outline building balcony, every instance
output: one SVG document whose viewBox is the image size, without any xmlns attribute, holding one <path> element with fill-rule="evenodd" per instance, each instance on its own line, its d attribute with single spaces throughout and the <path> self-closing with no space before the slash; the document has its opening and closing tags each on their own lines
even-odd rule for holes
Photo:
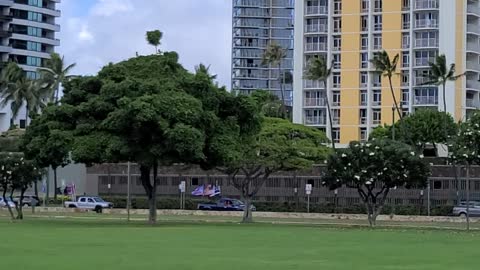
<svg viewBox="0 0 480 270">
<path fill-rule="evenodd" d="M 323 98 L 305 98 L 304 101 L 304 106 L 307 107 L 322 107 L 326 106 L 326 100 Z"/>
<path fill-rule="evenodd" d="M 438 39 L 432 38 L 428 39 L 415 39 L 414 43 L 414 47 L 417 48 L 437 48 L 439 47 L 439 43 Z"/>
<path fill-rule="evenodd" d="M 233 4 L 234 7 L 267 7 L 267 3 L 268 4 L 266 0 L 235 0 Z"/>
<path fill-rule="evenodd" d="M 438 20 L 434 19 L 417 19 L 419 20 L 415 20 L 415 29 L 433 28 L 438 28 Z"/>
<path fill-rule="evenodd" d="M 376 119 L 372 120 L 372 125 L 380 125 L 381 123 L 381 119 Z"/>
<path fill-rule="evenodd" d="M 478 61 L 467 61 L 466 64 L 466 68 L 469 70 L 477 71 L 480 72 L 480 65 Z"/>
<path fill-rule="evenodd" d="M 477 100 L 471 99 L 466 99 L 466 107 L 469 108 L 476 109 L 480 108 L 480 104 Z"/>
<path fill-rule="evenodd" d="M 320 52 L 318 51 L 326 52 L 327 50 L 327 44 L 323 43 L 306 43 L 305 46 L 305 52 Z"/>
<path fill-rule="evenodd" d="M 430 79 L 426 77 L 421 77 L 422 76 L 418 77 L 415 77 L 415 86 L 423 86 L 430 81 Z"/>
<path fill-rule="evenodd" d="M 316 116 L 305 116 L 304 120 L 304 124 L 306 125 L 317 126 L 325 126 L 326 124 L 326 117 Z"/>
<path fill-rule="evenodd" d="M 429 10 L 434 9 L 439 9 L 439 1 L 437 0 L 415 0 L 415 3 L 414 8 L 417 10 L 423 10 L 425 9 Z"/>
<path fill-rule="evenodd" d="M 305 80 L 304 83 L 304 88 L 307 89 L 323 89 L 325 88 L 323 84 L 324 83 L 318 82 L 320 81 Z"/>
<path fill-rule="evenodd" d="M 414 104 L 417 105 L 438 105 L 438 97 L 434 96 L 417 96 L 415 97 L 414 98 Z"/>
<path fill-rule="evenodd" d="M 415 66 L 416 67 L 428 67 L 430 63 L 434 63 L 435 62 L 435 58 L 418 58 L 414 60 Z"/>
<path fill-rule="evenodd" d="M 338 117 L 332 117 L 332 124 L 335 125 L 340 125 L 340 118 Z"/>
<path fill-rule="evenodd" d="M 308 25 L 309 24 L 305 25 L 305 32 L 308 33 L 327 33 L 328 31 L 328 25 L 326 24 L 312 24 Z"/>
<path fill-rule="evenodd" d="M 360 125 L 366 125 L 367 123 L 367 118 L 365 117 L 360 117 L 359 121 Z"/>
<path fill-rule="evenodd" d="M 480 53 L 480 47 L 478 43 L 476 42 L 467 41 L 467 51 L 471 52 Z"/>
<path fill-rule="evenodd" d="M 325 6 L 307 6 L 305 10 L 305 14 L 308 16 L 309 15 L 328 15 L 328 8 Z"/>
<path fill-rule="evenodd" d="M 477 5 L 476 7 L 474 4 L 468 3 L 467 8 L 467 13 L 468 15 L 472 15 L 479 16 L 480 18 L 480 10 Z"/>
<path fill-rule="evenodd" d="M 479 79 L 467 78 L 466 83 L 466 88 L 469 89 L 480 90 L 480 82 L 477 80 Z"/>
<path fill-rule="evenodd" d="M 467 24 L 467 33 L 479 35 L 480 33 L 480 28 L 479 30 L 480 26 L 477 24 Z"/>
</svg>

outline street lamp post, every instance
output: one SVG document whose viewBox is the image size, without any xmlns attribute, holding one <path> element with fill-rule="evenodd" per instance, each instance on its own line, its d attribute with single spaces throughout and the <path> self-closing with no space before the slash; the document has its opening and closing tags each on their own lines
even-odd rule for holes
<svg viewBox="0 0 480 270">
<path fill-rule="evenodd" d="M 130 221 L 130 217 L 131 199 L 130 195 L 131 177 L 131 165 L 130 160 L 127 165 L 127 221 Z"/>
<path fill-rule="evenodd" d="M 395 140 L 395 114 L 396 110 L 395 106 L 392 106 L 392 140 Z"/>
</svg>

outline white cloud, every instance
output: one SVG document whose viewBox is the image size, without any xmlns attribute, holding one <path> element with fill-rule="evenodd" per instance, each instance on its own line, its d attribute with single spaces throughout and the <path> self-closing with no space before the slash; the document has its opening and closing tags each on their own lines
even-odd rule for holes
<svg viewBox="0 0 480 270">
<path fill-rule="evenodd" d="M 116 0 L 99 0 L 87 11 L 79 15 L 78 0 L 64 0 L 60 6 L 62 10 L 62 17 L 59 21 L 63 28 L 60 34 L 61 44 L 59 52 L 63 54 L 69 63 L 74 62 L 78 63 L 73 73 L 80 74 L 96 74 L 101 67 L 110 62 L 117 62 L 135 56 L 137 52 L 141 54 L 153 53 L 154 49 L 145 42 L 145 32 L 149 30 L 160 29 L 164 34 L 160 48 L 163 51 L 177 51 L 180 56 L 180 62 L 187 68 L 191 70 L 200 63 L 211 65 L 211 72 L 218 75 L 219 83 L 225 85 L 230 86 L 231 46 L 231 1 L 221 0 Z"/>
</svg>

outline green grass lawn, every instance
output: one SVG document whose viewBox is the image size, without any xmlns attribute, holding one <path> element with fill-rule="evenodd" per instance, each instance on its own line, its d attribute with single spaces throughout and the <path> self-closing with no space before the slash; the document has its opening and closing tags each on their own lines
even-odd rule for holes
<svg viewBox="0 0 480 270">
<path fill-rule="evenodd" d="M 290 269 L 366 270 L 385 269 L 459 270 L 466 269 L 473 270 L 479 268 L 480 234 L 443 230 L 383 229 L 372 230 L 363 228 L 330 228 L 323 226 L 305 226 L 260 224 L 248 225 L 218 223 L 218 224 L 178 222 L 172 221 L 152 227 L 139 223 L 128 224 L 119 221 L 87 219 L 83 220 L 55 220 L 35 219 L 13 224 L 4 218 L 0 218 L 0 261 L 1 269 L 44 269 L 53 270 L 100 269 L 104 270 L 141 269 L 145 267 L 152 269 L 273 269 L 277 270 Z"/>
</svg>

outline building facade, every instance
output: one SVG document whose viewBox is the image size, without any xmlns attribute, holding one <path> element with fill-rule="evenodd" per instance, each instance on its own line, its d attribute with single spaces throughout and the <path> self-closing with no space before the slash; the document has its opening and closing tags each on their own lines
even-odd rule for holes
<svg viewBox="0 0 480 270">
<path fill-rule="evenodd" d="M 26 72 L 26 76 L 30 79 L 37 79 L 39 76 L 37 69 L 42 66 L 54 51 L 56 46 L 60 45 L 60 41 L 56 37 L 56 33 L 60 31 L 60 26 L 56 24 L 56 20 L 61 14 L 60 10 L 55 9 L 57 5 L 62 0 L 0 0 L 0 68 L 5 66 L 8 61 L 15 61 Z M 0 133 L 8 129 L 12 122 L 12 118 L 10 106 L 8 105 L 0 109 Z M 25 113 L 25 108 L 22 108 L 17 119 L 13 119 L 13 124 L 24 128 L 26 124 Z"/>
<path fill-rule="evenodd" d="M 281 98 L 281 92 L 279 75 L 285 72 L 292 74 L 293 68 L 294 4 L 294 0 L 233 0 L 233 14 L 232 65 L 232 91 L 240 93 L 248 94 L 256 90 L 266 90 L 271 92 Z M 272 41 L 280 45 L 287 51 L 287 55 L 281 64 L 281 71 L 280 73 L 277 66 L 267 66 L 262 64 L 262 58 L 266 48 Z M 291 81 L 287 79 L 284 85 L 285 100 L 288 105 L 292 105 L 293 93 L 293 87 Z"/>
<path fill-rule="evenodd" d="M 397 53 L 399 57 L 397 70 L 398 74 L 393 77 L 393 89 L 404 114 L 410 113 L 420 108 L 431 108 L 443 111 L 443 102 L 445 98 L 448 112 L 457 120 L 465 119 L 472 112 L 480 107 L 479 98 L 480 85 L 479 81 L 480 67 L 479 63 L 480 5 L 479 0 L 300 0 L 295 3 L 295 21 L 294 122 L 322 129 L 330 133 L 325 98 L 327 94 L 332 105 L 333 131 L 333 138 L 337 143 L 346 144 L 353 140 L 365 141 L 372 129 L 385 123 L 390 124 L 394 121 L 393 112 L 394 103 L 390 90 L 388 79 L 372 72 L 376 69 L 369 60 L 373 59 L 376 53 L 384 50 L 388 52 L 392 60 Z M 466 75 L 454 82 L 448 82 L 446 88 L 446 97 L 443 96 L 441 88 L 434 85 L 425 85 L 425 76 L 429 71 L 429 64 L 440 54 L 445 54 L 448 64 L 456 63 L 457 73 Z M 303 75 L 308 62 L 313 57 L 325 57 L 328 63 L 333 63 L 333 72 L 325 86 L 313 81 L 304 80 Z"/>
</svg>

